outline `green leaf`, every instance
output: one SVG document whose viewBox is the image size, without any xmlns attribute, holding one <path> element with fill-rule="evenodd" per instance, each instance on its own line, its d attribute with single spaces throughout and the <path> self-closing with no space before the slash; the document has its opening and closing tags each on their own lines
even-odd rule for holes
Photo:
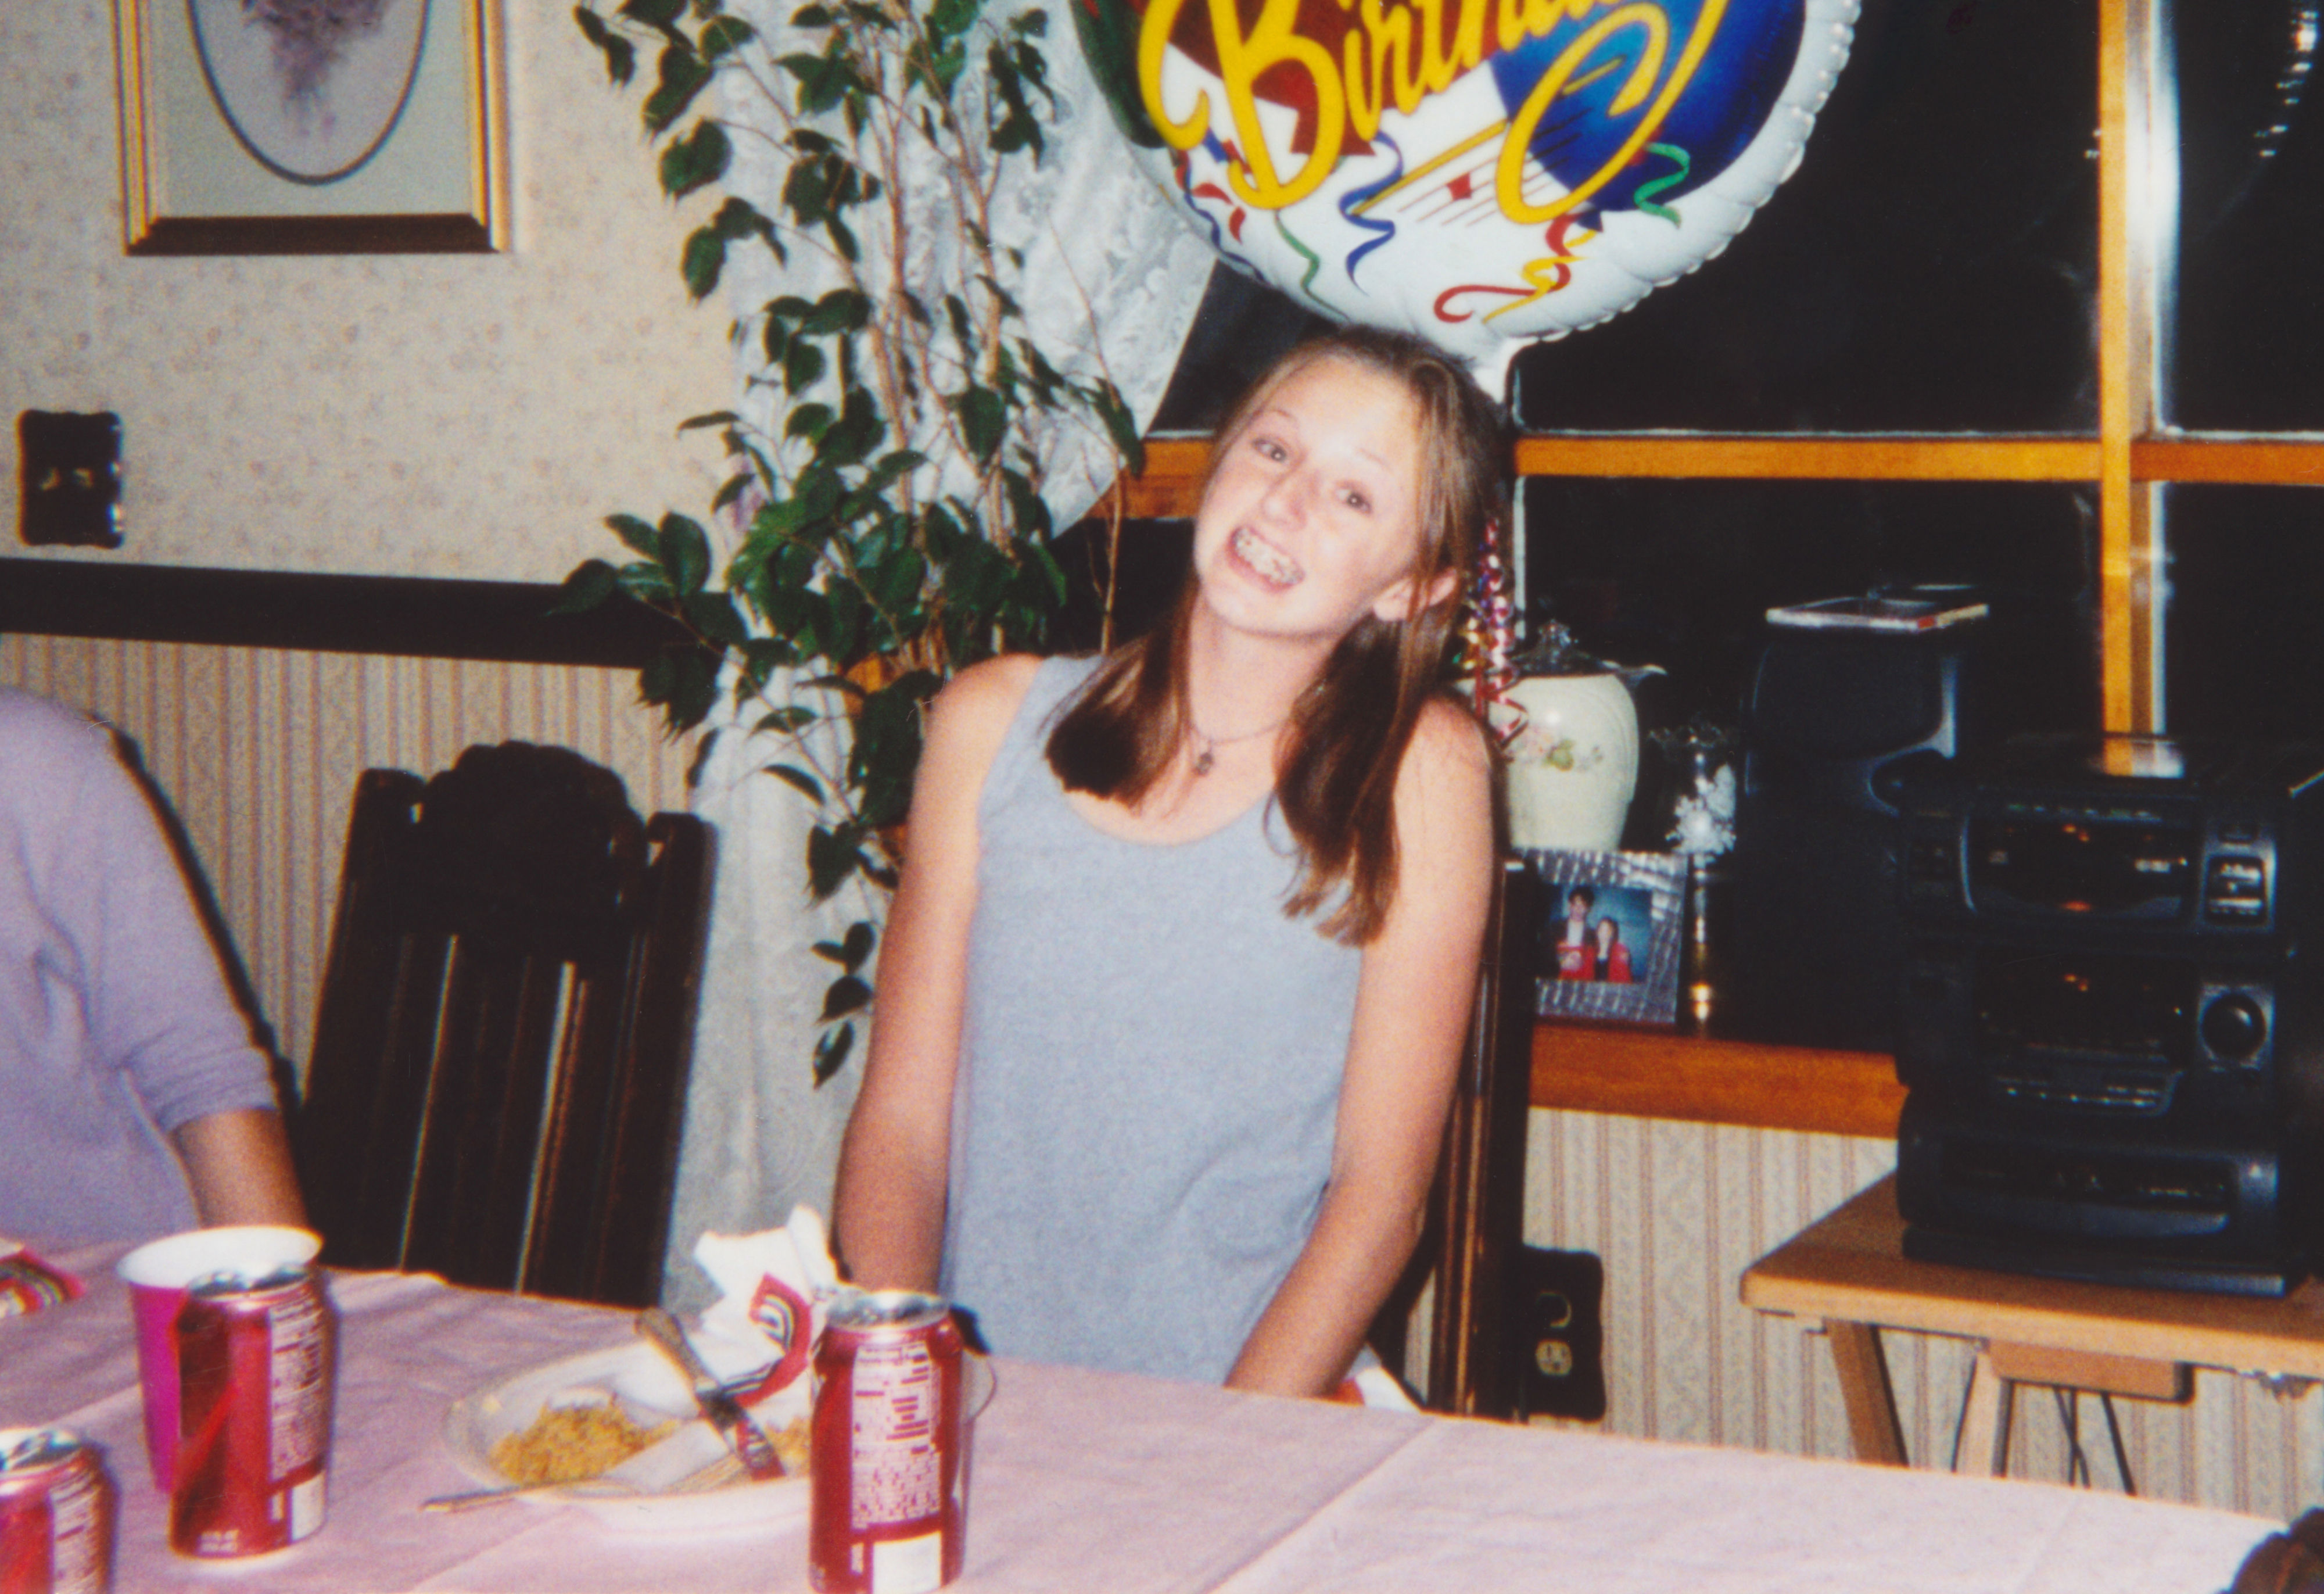
<svg viewBox="0 0 2324 1594">
<path fill-rule="evenodd" d="M 742 419 L 736 412 L 730 411 L 718 411 L 690 416 L 680 422 L 676 430 L 680 432 L 735 424 Z"/>
<path fill-rule="evenodd" d="M 659 552 L 656 532 L 653 526 L 639 517 L 624 514 L 615 514 L 605 517 L 605 523 L 632 551 L 644 557 L 659 559 Z"/>
<path fill-rule="evenodd" d="M 685 11 L 685 0 L 625 0 L 617 8 L 618 14 L 666 32 L 671 32 Z"/>
<path fill-rule="evenodd" d="M 673 731 L 687 730 L 701 723 L 715 702 L 716 690 L 713 656 L 696 647 L 658 653 L 640 672 L 641 693 L 646 701 L 663 706 L 666 721 Z"/>
<path fill-rule="evenodd" d="M 820 349 L 801 338 L 794 338 L 781 357 L 786 391 L 795 394 L 811 386 L 821 378 L 827 367 L 825 357 Z"/>
<path fill-rule="evenodd" d="M 723 126 L 706 118 L 697 122 L 688 134 L 664 148 L 659 162 L 659 181 L 665 194 L 673 199 L 684 197 L 724 177 L 733 154 L 732 144 Z"/>
<path fill-rule="evenodd" d="M 750 640 L 750 633 L 731 596 L 727 592 L 706 589 L 689 593 L 680 606 L 687 623 L 703 637 L 724 647 L 740 647 Z"/>
<path fill-rule="evenodd" d="M 715 292 L 722 277 L 728 241 L 713 227 L 705 226 L 691 232 L 684 244 L 681 259 L 681 272 L 691 301 L 698 302 Z"/>
<path fill-rule="evenodd" d="M 603 560 L 589 559 L 573 570 L 561 585 L 558 598 L 548 612 L 553 615 L 577 615 L 594 610 L 614 594 L 618 588 L 616 572 L 612 565 Z"/>
<path fill-rule="evenodd" d="M 794 787 L 812 802 L 819 805 L 825 801 L 824 789 L 819 782 L 804 770 L 788 764 L 768 765 L 766 773 Z"/>
<path fill-rule="evenodd" d="M 811 948 L 815 954 L 840 966 L 850 974 L 857 972 L 869 956 L 875 943 L 874 930 L 869 922 L 858 921 L 850 925 L 842 941 L 817 941 Z"/>
<path fill-rule="evenodd" d="M 927 571 L 927 563 L 917 551 L 906 545 L 883 561 L 869 575 L 868 582 L 872 595 L 880 608 L 891 616 L 903 615 L 918 605 Z"/>
<path fill-rule="evenodd" d="M 586 39 L 601 51 L 605 59 L 609 81 L 625 87 L 633 78 L 635 64 L 635 48 L 630 42 L 612 31 L 594 10 L 586 5 L 576 5 L 574 10 L 575 20 Z"/>
<path fill-rule="evenodd" d="M 622 589 L 632 596 L 650 603 L 664 603 L 673 600 L 676 595 L 666 575 L 659 565 L 649 563 L 632 563 L 619 568 L 616 573 L 617 582 Z"/>
<path fill-rule="evenodd" d="M 835 829 L 818 825 L 812 828 L 807 843 L 810 893 L 816 901 L 827 900 L 859 866 L 862 832 L 854 824 L 844 824 Z"/>
<path fill-rule="evenodd" d="M 822 718 L 812 709 L 802 705 L 791 704 L 770 710 L 759 720 L 754 728 L 760 731 L 772 731 L 790 735 Z"/>
<path fill-rule="evenodd" d="M 828 1082 L 844 1066 L 850 1053 L 855 1032 L 853 1023 L 842 1023 L 835 1030 L 827 1031 L 818 1041 L 814 1052 L 813 1071 L 816 1083 L 819 1086 Z"/>
<path fill-rule="evenodd" d="M 756 31 L 746 22 L 738 17 L 722 15 L 703 28 L 698 37 L 698 48 L 706 60 L 715 61 L 738 50 L 756 36 Z"/>
<path fill-rule="evenodd" d="M 846 395 L 838 422 L 824 432 L 818 442 L 818 457 L 824 463 L 837 468 L 853 466 L 867 459 L 884 436 L 885 429 L 876 404 L 867 392 L 858 389 Z"/>
<path fill-rule="evenodd" d="M 821 5 L 810 5 L 800 7 L 793 13 L 790 20 L 794 26 L 803 29 L 816 29 L 829 26 L 833 20 L 831 13 Z"/>
<path fill-rule="evenodd" d="M 731 477 L 723 484 L 714 496 L 711 506 L 714 512 L 724 511 L 729 508 L 757 485 L 757 477 L 748 472 L 742 472 Z"/>
<path fill-rule="evenodd" d="M 657 533 L 658 555 L 673 588 L 681 594 L 691 594 L 700 590 L 707 578 L 710 561 L 707 538 L 700 524 L 687 517 L 673 514 L 664 515 Z"/>
<path fill-rule="evenodd" d="M 872 308 L 870 299 L 864 293 L 850 289 L 835 289 L 822 297 L 800 324 L 800 332 L 811 336 L 823 336 L 860 330 L 870 321 Z"/>
<path fill-rule="evenodd" d="M 1111 440 L 1122 459 L 1126 468 L 1134 473 L 1144 469 L 1146 459 L 1145 449 L 1133 416 L 1111 380 L 1102 380 L 1086 394 L 1106 426 Z"/>
<path fill-rule="evenodd" d="M 843 976 L 827 987 L 819 1021 L 828 1023 L 859 1011 L 869 1004 L 872 995 L 871 987 L 858 977 L 849 974 Z"/>
<path fill-rule="evenodd" d="M 659 84 L 641 107 L 641 116 L 649 132 L 659 136 L 681 116 L 712 79 L 712 70 L 702 62 L 690 45 L 679 41 L 666 47 L 659 58 Z"/>
<path fill-rule="evenodd" d="M 793 406 L 786 421 L 785 432 L 786 437 L 805 439 L 813 441 L 820 439 L 832 422 L 835 415 L 829 406 L 817 403 L 804 403 Z"/>
<path fill-rule="evenodd" d="M 999 448 L 1005 433 L 1007 420 L 1005 408 L 998 394 L 980 385 L 972 385 L 958 397 L 954 404 L 971 453 L 979 463 L 988 462 Z"/>
</svg>

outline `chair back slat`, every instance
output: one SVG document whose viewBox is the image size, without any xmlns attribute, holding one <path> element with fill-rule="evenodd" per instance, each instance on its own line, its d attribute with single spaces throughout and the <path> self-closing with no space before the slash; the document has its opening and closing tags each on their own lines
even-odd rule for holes
<svg viewBox="0 0 2324 1594">
<path fill-rule="evenodd" d="M 332 1263 L 434 1270 L 456 1282 L 642 1306 L 658 1296 L 698 978 L 709 852 L 706 827 L 687 814 L 638 821 L 615 776 L 564 750 L 508 744 L 468 751 L 453 769 L 426 783 L 397 772 L 367 772 L 359 783 L 312 1064 L 293 1139 L 311 1210 Z"/>
</svg>

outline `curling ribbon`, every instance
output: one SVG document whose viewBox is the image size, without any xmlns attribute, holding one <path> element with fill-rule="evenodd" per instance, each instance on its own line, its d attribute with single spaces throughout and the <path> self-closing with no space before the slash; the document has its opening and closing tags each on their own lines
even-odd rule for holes
<svg viewBox="0 0 2324 1594">
<path fill-rule="evenodd" d="M 1514 613 L 1499 519 L 1489 521 L 1484 527 L 1465 640 L 1472 681 L 1472 703 L 1480 720 L 1489 728 L 1501 746 L 1507 747 L 1525 727 L 1526 717 L 1506 696 L 1516 679 Z M 1505 706 L 1506 720 L 1496 719 L 1495 706 Z"/>
<path fill-rule="evenodd" d="M 1360 229 L 1378 234 L 1355 248 L 1342 264 L 1351 285 L 1355 285 L 1357 269 L 1365 256 L 1391 241 L 1397 231 L 1395 224 L 1358 214 L 1375 198 L 1403 181 L 1403 157 L 1399 147 L 1384 133 L 1374 135 L 1374 144 L 1386 147 L 1394 162 L 1394 169 L 1373 183 L 1353 189 L 1341 197 L 1338 207 L 1343 218 Z"/>
<path fill-rule="evenodd" d="M 1277 231 L 1283 240 L 1302 258 L 1307 262 L 1307 267 L 1299 283 L 1300 290 L 1328 311 L 1331 306 L 1314 292 L 1313 284 L 1323 265 L 1320 256 L 1292 233 L 1277 210 L 1275 215 Z"/>
<path fill-rule="evenodd" d="M 1692 169 L 1691 158 L 1683 148 L 1671 144 L 1655 143 L 1646 145 L 1646 153 L 1674 160 L 1678 169 L 1665 177 L 1637 185 L 1634 202 L 1639 211 L 1655 216 L 1676 227 L 1682 223 L 1676 209 L 1655 202 L 1661 193 L 1684 181 Z"/>
</svg>

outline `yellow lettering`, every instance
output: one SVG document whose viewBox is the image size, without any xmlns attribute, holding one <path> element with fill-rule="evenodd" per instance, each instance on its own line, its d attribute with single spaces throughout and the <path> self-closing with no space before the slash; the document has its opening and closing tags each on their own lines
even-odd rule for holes
<svg viewBox="0 0 2324 1594">
<path fill-rule="evenodd" d="M 1362 0 L 1360 29 L 1351 28 L 1343 39 L 1343 70 L 1349 122 L 1359 139 L 1369 140 L 1376 134 L 1388 96 L 1392 91 L 1398 108 L 1408 115 L 1420 99 L 1419 85 L 1412 79 L 1411 14 L 1401 5 L 1391 14 L 1383 14 L 1379 0 Z M 1396 63 L 1392 88 L 1388 67 L 1391 55 Z M 1370 46 L 1367 63 L 1365 43 Z"/>
<path fill-rule="evenodd" d="M 1241 33 L 1234 0 L 1208 0 L 1213 40 L 1243 160 L 1226 170 L 1228 187 L 1239 197 L 1258 209 L 1277 209 L 1295 203 L 1320 186 L 1336 164 L 1344 134 L 1346 110 L 1340 79 L 1327 51 L 1295 32 L 1299 0 L 1265 0 L 1257 23 L 1247 37 Z M 1313 85 L 1315 105 L 1314 145 L 1288 182 L 1278 179 L 1259 120 L 1253 88 L 1259 76 L 1282 64 L 1304 70 Z"/>
<path fill-rule="evenodd" d="M 1460 71 L 1475 68 L 1482 60 L 1484 24 L 1489 0 L 1459 0 L 1455 38 L 1449 56 L 1444 50 L 1442 31 L 1442 0 L 1420 0 L 1423 35 L 1421 77 L 1428 92 L 1443 92 L 1452 85 Z"/>
<path fill-rule="evenodd" d="M 1163 106 L 1160 79 L 1165 52 L 1185 0 L 1150 0 L 1140 27 L 1136 70 L 1142 98 L 1150 120 L 1168 145 L 1182 152 L 1199 144 L 1208 129 L 1209 96 L 1198 93 L 1193 110 L 1183 123 L 1171 120 Z"/>
<path fill-rule="evenodd" d="M 1704 0 L 1694 28 L 1659 93 L 1623 144 L 1597 171 L 1570 192 L 1545 205 L 1529 205 L 1521 195 L 1526 156 L 1534 133 L 1550 106 L 1568 87 L 1574 72 L 1591 51 L 1618 31 L 1637 29 L 1645 35 L 1628 74 L 1609 108 L 1609 116 L 1628 115 L 1646 99 L 1659 76 L 1668 44 L 1669 19 L 1657 4 L 1636 0 L 1600 20 L 1566 49 L 1543 75 L 1509 125 L 1497 167 L 1496 194 L 1504 215 L 1521 225 L 1545 222 L 1577 209 L 1613 179 L 1654 137 L 1692 77 L 1715 33 L 1726 0 Z M 1505 12 L 1513 0 L 1500 0 Z"/>
<path fill-rule="evenodd" d="M 1615 4 L 1617 0 L 1499 0 L 1498 49 L 1504 51 L 1513 50 L 1528 38 L 1545 37 L 1563 21 L 1582 22 L 1593 9 Z M 1477 19 L 1481 26 L 1481 11 Z"/>
</svg>

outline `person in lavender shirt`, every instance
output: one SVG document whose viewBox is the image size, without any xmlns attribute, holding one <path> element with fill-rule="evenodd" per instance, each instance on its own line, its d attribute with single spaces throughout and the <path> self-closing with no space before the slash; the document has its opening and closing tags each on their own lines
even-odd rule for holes
<svg viewBox="0 0 2324 1594">
<path fill-rule="evenodd" d="M 210 1224 L 305 1222 L 268 1066 L 224 980 L 219 960 L 152 805 L 107 728 L 47 700 L 0 689 L 0 1234 L 53 1242 L 134 1241 Z"/>
</svg>

